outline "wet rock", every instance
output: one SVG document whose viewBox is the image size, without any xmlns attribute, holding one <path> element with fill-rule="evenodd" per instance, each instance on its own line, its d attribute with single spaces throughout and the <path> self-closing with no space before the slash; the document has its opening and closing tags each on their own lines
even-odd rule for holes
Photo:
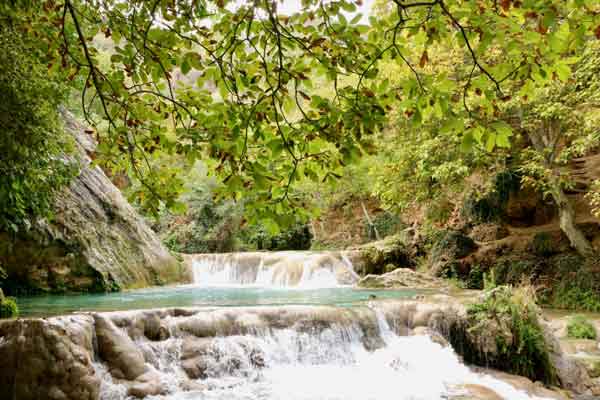
<svg viewBox="0 0 600 400">
<path fill-rule="evenodd" d="M 551 327 L 546 320 L 541 320 L 541 324 L 545 342 L 549 353 L 551 362 L 560 381 L 561 387 L 572 391 L 576 393 L 586 393 L 593 391 L 600 390 L 591 380 L 589 375 L 584 365 L 568 355 L 562 348 L 559 340 L 552 333 Z"/>
<path fill-rule="evenodd" d="M 462 385 L 462 389 L 468 392 L 468 396 L 461 396 L 454 398 L 457 400 L 467 399 L 474 400 L 505 400 L 493 390 L 481 385 L 471 384 Z"/>
<path fill-rule="evenodd" d="M 426 274 L 417 272 L 406 268 L 399 268 L 382 275 L 368 275 L 361 279 L 357 284 L 358 287 L 365 288 L 379 288 L 383 289 L 400 288 L 439 288 L 448 286 L 441 280 L 433 277 Z"/>
<path fill-rule="evenodd" d="M 442 347 L 446 347 L 450 346 L 447 340 L 439 333 L 427 327 L 420 326 L 413 329 L 412 332 L 413 335 L 422 335 L 429 336 L 432 341 L 442 346 Z"/>
<path fill-rule="evenodd" d="M 166 391 L 161 382 L 160 377 L 156 371 L 150 370 L 141 375 L 136 378 L 134 382 L 128 384 L 129 387 L 127 392 L 129 396 L 140 398 L 144 398 L 148 396 L 154 396 L 164 394 Z"/>
<path fill-rule="evenodd" d="M 187 337 L 183 340 L 181 359 L 181 366 L 189 378 L 194 379 L 207 378 L 207 374 L 208 366 L 212 359 L 218 357 L 218 353 L 214 353 L 212 346 L 213 339 L 203 338 Z"/>
<path fill-rule="evenodd" d="M 209 387 L 205 384 L 197 381 L 191 380 L 185 380 L 179 384 L 182 391 L 192 391 L 197 392 L 206 390 Z"/>
<path fill-rule="evenodd" d="M 144 324 L 144 333 L 145 337 L 151 340 L 155 341 L 159 341 L 166 340 L 170 336 L 167 327 L 163 325 L 160 318 L 157 314 L 151 313 L 145 313 L 143 318 Z"/>
<path fill-rule="evenodd" d="M 96 333 L 98 344 L 98 350 L 100 358 L 108 365 L 110 373 L 116 378 L 134 380 L 146 372 L 147 368 L 144 357 L 142 353 L 128 335 L 123 331 L 115 326 L 110 319 L 99 314 L 95 314 L 94 317 Z"/>
<path fill-rule="evenodd" d="M 0 397 L 8 399 L 31 400 L 45 399 L 60 400 L 97 400 L 99 395 L 100 381 L 92 365 L 92 335 L 93 324 L 92 319 L 86 316 L 58 317 L 48 321 L 39 319 L 6 321 L 0 324 Z"/>
</svg>

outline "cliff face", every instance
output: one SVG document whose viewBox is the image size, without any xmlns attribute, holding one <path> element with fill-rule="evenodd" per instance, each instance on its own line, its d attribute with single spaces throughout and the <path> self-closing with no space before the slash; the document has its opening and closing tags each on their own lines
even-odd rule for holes
<svg viewBox="0 0 600 400">
<path fill-rule="evenodd" d="M 56 197 L 54 216 L 52 222 L 40 222 L 30 231 L 15 238 L 5 233 L 0 233 L 0 264 L 8 274 L 3 288 L 9 293 L 28 291 L 106 291 L 185 281 L 189 280 L 182 265 L 169 253 L 156 236 L 99 167 L 92 165 L 87 153 L 93 151 L 95 144 L 73 117 L 65 115 L 65 130 L 75 138 L 81 170 L 80 174 Z"/>
</svg>

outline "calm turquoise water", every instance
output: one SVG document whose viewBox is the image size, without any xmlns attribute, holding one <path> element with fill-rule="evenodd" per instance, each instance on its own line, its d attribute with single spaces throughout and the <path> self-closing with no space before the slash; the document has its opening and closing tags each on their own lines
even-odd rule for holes
<svg viewBox="0 0 600 400">
<path fill-rule="evenodd" d="M 312 305 L 330 305 L 349 306 L 367 300 L 372 296 L 382 299 L 411 297 L 418 293 L 414 290 L 366 290 L 343 287 L 322 289 L 305 289 L 307 290 L 251 287 L 201 287 L 188 285 L 172 287 L 159 287 L 114 293 L 98 294 L 56 295 L 19 297 L 18 302 L 21 316 L 48 316 L 65 314 L 81 311 L 108 311 L 172 307 L 211 306 L 241 306 L 297 304 Z"/>
</svg>

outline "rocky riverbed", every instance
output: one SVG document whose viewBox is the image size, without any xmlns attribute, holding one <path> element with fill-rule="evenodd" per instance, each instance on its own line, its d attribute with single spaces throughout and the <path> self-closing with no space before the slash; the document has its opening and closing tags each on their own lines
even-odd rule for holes
<svg viewBox="0 0 600 400">
<path fill-rule="evenodd" d="M 478 349 L 471 348 L 484 341 L 471 335 L 470 322 L 463 302 L 444 295 L 434 295 L 416 300 L 371 301 L 363 306 L 351 307 L 305 306 L 210 308 L 174 308 L 155 310 L 78 314 L 42 319 L 23 319 L 0 322 L 0 389 L 8 398 L 27 399 L 99 399 L 156 396 L 174 396 L 178 393 L 211 391 L 227 391 L 221 386 L 225 379 L 244 381 L 245 388 L 252 384 L 248 377 L 254 375 L 256 380 L 294 365 L 354 365 L 348 357 L 359 354 L 387 354 L 382 349 L 392 349 L 396 346 L 421 346 L 432 354 L 420 354 L 414 359 L 391 359 L 389 367 L 403 362 L 407 365 L 425 357 L 451 357 L 442 349 L 452 347 L 458 355 L 467 355 Z M 568 355 L 552 333 L 551 325 L 544 322 L 545 339 L 552 364 L 558 379 L 552 392 L 541 384 L 506 375 L 493 378 L 492 382 L 519 382 L 516 386 L 532 396 L 561 398 L 561 390 L 580 395 L 599 395 L 596 383 L 579 363 Z M 450 386 L 454 385 L 453 399 L 471 398 L 496 399 L 503 387 L 466 381 L 461 388 L 457 377 Z M 413 344 L 402 342 L 413 337 L 429 337 Z M 431 378 L 444 382 L 442 375 Z"/>
</svg>

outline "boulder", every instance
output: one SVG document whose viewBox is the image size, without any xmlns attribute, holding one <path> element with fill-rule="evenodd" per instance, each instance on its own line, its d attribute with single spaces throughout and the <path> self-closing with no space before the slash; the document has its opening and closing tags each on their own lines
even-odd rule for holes
<svg viewBox="0 0 600 400">
<path fill-rule="evenodd" d="M 71 115 L 65 114 L 65 131 L 73 136 L 76 142 L 77 154 L 71 158 L 71 163 L 76 158 L 81 167 L 79 175 L 71 181 L 70 185 L 58 193 L 55 200 L 53 221 L 38 221 L 29 232 L 14 236 L 0 232 L 0 263 L 8 275 L 3 287 L 8 294 L 24 292 L 107 291 L 184 281 L 191 279 L 179 262 L 167 251 L 158 238 L 98 166 L 93 165 L 89 155 L 94 153 L 95 144 L 91 136 L 85 133 L 85 129 Z"/>
<path fill-rule="evenodd" d="M 1 397 L 7 399 L 30 400 L 48 399 L 53 400 L 98 400 L 100 390 L 100 381 L 92 364 L 93 356 L 93 320 L 88 316 L 77 316 L 73 317 L 59 317 L 48 320 L 37 319 L 27 320 L 15 320 L 0 322 L 0 387 Z"/>
<path fill-rule="evenodd" d="M 354 265 L 357 272 L 362 275 L 373 274 L 380 274 L 385 272 L 386 265 L 392 264 L 392 265 L 405 268 L 414 267 L 414 258 L 402 235 L 395 235 L 384 239 L 361 246 L 357 248 L 359 255 L 358 259 L 352 259 Z"/>
<path fill-rule="evenodd" d="M 453 398 L 456 400 L 468 399 L 471 400 L 505 400 L 493 390 L 481 385 L 473 384 L 466 384 L 462 386 L 462 389 L 469 393 L 465 396 L 460 396 Z"/>
<path fill-rule="evenodd" d="M 434 241 L 431 251 L 430 257 L 431 269 L 433 275 L 437 276 L 450 275 L 452 268 L 456 268 L 460 265 L 459 260 L 464 258 L 474 252 L 478 247 L 476 243 L 469 237 L 458 231 L 448 230 L 440 233 Z"/>
<path fill-rule="evenodd" d="M 155 396 L 163 394 L 167 391 L 163 386 L 159 376 L 157 372 L 153 370 L 150 370 L 137 377 L 135 381 L 126 385 L 128 386 L 127 395 L 139 398 L 144 398 L 148 396 Z"/>
<path fill-rule="evenodd" d="M 140 350 L 126 333 L 114 325 L 112 321 L 108 318 L 99 314 L 94 315 L 95 328 L 98 345 L 98 353 L 100 357 L 107 365 L 112 376 L 119 379 L 134 380 L 148 371 L 143 354 Z"/>
<path fill-rule="evenodd" d="M 391 272 L 380 275 L 373 275 L 371 274 L 364 277 L 357 283 L 357 286 L 361 288 L 383 289 L 406 288 L 443 288 L 448 287 L 446 283 L 440 279 L 428 275 L 423 273 L 417 272 L 407 268 L 397 268 Z"/>
</svg>

